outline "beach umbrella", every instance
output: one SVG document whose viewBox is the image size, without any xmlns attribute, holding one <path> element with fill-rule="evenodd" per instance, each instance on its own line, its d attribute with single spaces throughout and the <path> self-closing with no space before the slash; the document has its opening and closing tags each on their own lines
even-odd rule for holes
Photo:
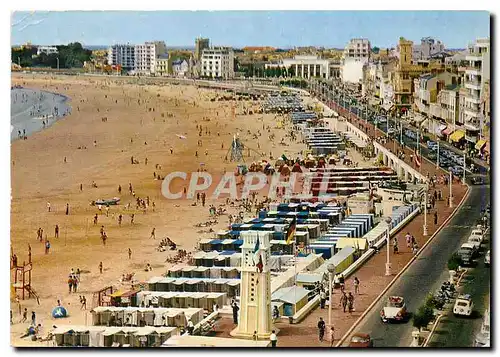
<svg viewBox="0 0 500 357">
<path fill-rule="evenodd" d="M 63 318 L 68 316 L 67 310 L 63 307 L 62 306 L 58 306 L 54 308 L 52 312 L 52 317 L 55 318 Z"/>
</svg>

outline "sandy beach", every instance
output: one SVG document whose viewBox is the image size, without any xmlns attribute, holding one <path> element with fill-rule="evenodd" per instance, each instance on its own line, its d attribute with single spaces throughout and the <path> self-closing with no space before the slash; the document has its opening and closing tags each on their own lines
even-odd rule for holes
<svg viewBox="0 0 500 357">
<path fill-rule="evenodd" d="M 216 91 L 181 85 L 147 85 L 129 84 L 125 80 L 90 77 L 62 77 L 17 74 L 12 76 L 12 84 L 61 94 L 68 97 L 72 112 L 63 120 L 58 120 L 50 127 L 34 133 L 25 140 L 15 140 L 12 144 L 12 177 L 11 246 L 20 263 L 27 259 L 28 243 L 32 246 L 33 268 L 32 286 L 40 298 L 40 305 L 33 299 L 21 301 L 21 308 L 35 311 L 43 329 L 43 337 L 53 324 L 90 324 L 90 315 L 80 309 L 79 296 L 86 295 L 88 311 L 92 305 L 92 292 L 110 285 L 121 287 L 119 280 L 123 274 L 135 273 L 134 279 L 139 282 L 165 273 L 169 266 L 166 259 L 177 252 L 157 252 L 159 240 L 168 236 L 177 244 L 177 248 L 192 252 L 198 240 L 210 236 L 193 225 L 209 219 L 208 205 L 221 203 L 208 200 L 206 207 L 192 206 L 193 200 L 166 200 L 161 194 L 161 181 L 154 178 L 175 171 L 195 172 L 202 167 L 212 174 L 235 170 L 236 163 L 223 162 L 233 137 L 237 132 L 243 142 L 266 154 L 259 158 L 253 151 L 245 163 L 283 154 L 293 155 L 305 148 L 303 144 L 291 141 L 286 135 L 287 131 L 276 127 L 275 114 L 244 115 L 244 108 L 257 109 L 260 103 L 254 101 L 210 101 L 217 95 Z M 43 346 L 20 338 L 29 324 L 20 322 L 19 307 L 13 301 L 14 324 L 11 330 L 11 343 L 15 346 Z M 89 204 L 94 199 L 121 197 L 120 205 L 110 207 L 108 214 Z M 72 268 L 82 270 L 78 293 L 68 293 L 67 277 Z M 57 321 L 50 316 L 58 300 L 68 309 L 70 317 Z M 51 242 L 50 252 L 45 254 L 44 243 L 37 239 L 37 228 L 43 228 L 43 238 Z M 151 201 L 146 211 L 136 210 L 136 197 Z M 229 225 L 226 215 L 212 228 L 216 231 Z M 105 247 L 100 238 L 101 225 L 108 236 Z M 129 183 L 134 187 L 135 199 L 129 192 Z M 100 274 L 97 266 L 103 261 L 104 272 Z M 59 238 L 55 238 L 55 225 L 59 225 Z M 151 264 L 153 271 L 143 270 L 147 263 Z M 120 213 L 124 217 L 121 226 L 117 223 Z M 94 214 L 98 214 L 98 223 L 94 224 Z M 279 145 L 282 138 L 289 146 Z M 150 236 L 154 227 L 156 240 Z M 227 208 L 230 214 L 238 210 Z M 68 203 L 69 215 L 64 214 Z M 139 164 L 131 164 L 131 157 Z M 131 214 L 136 214 L 131 225 Z M 130 260 L 128 254 L 129 247 L 132 252 Z M 276 139 L 268 140 L 272 133 Z M 119 184 L 123 190 L 118 193 Z"/>
</svg>

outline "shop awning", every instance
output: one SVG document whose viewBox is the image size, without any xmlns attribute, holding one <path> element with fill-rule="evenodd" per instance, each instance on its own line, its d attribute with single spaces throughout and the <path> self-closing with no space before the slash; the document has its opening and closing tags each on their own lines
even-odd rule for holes
<svg viewBox="0 0 500 357">
<path fill-rule="evenodd" d="M 475 148 L 477 150 L 481 150 L 484 146 L 486 144 L 486 140 L 480 140 L 476 143 Z"/>
<path fill-rule="evenodd" d="M 451 134 L 450 139 L 452 141 L 457 142 L 464 138 L 465 134 L 465 132 L 461 130 L 458 130 Z"/>
<path fill-rule="evenodd" d="M 441 133 L 446 136 L 450 135 L 452 131 L 450 130 L 452 129 L 446 128 L 441 132 Z"/>
</svg>

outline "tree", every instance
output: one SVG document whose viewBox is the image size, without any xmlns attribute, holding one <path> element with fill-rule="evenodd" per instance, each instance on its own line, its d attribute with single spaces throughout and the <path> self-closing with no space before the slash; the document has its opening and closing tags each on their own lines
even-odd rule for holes
<svg viewBox="0 0 500 357">
<path fill-rule="evenodd" d="M 433 308 L 429 306 L 425 305 L 422 305 L 417 311 L 414 316 L 413 321 L 413 326 L 419 329 L 419 331 L 423 328 L 427 327 L 429 323 L 433 320 L 434 316 Z"/>
<path fill-rule="evenodd" d="M 457 270 L 461 263 L 461 259 L 459 255 L 456 253 L 454 253 L 450 258 L 448 261 L 447 266 L 448 266 L 448 270 L 453 271 L 457 271 Z"/>
<path fill-rule="evenodd" d="M 380 52 L 380 48 L 376 46 L 372 48 L 372 52 L 376 54 L 378 54 Z"/>
</svg>

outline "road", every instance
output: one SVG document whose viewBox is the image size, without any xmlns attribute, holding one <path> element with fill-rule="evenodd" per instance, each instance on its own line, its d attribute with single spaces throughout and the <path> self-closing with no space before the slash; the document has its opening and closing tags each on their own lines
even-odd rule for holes
<svg viewBox="0 0 500 357">
<path fill-rule="evenodd" d="M 411 342 L 411 333 L 413 329 L 412 321 L 400 324 L 382 324 L 379 313 L 387 301 L 388 296 L 397 295 L 405 297 L 408 311 L 415 312 L 424 301 L 429 292 L 435 292 L 445 280 L 449 278 L 446 266 L 449 258 L 460 246 L 467 239 L 472 227 L 481 216 L 480 210 L 486 207 L 490 200 L 490 186 L 472 186 L 470 194 L 460 209 L 444 228 L 440 231 L 430 244 L 426 247 L 412 264 L 400 277 L 357 327 L 354 332 L 369 333 L 374 341 L 375 347 L 408 347 Z"/>
<path fill-rule="evenodd" d="M 431 340 L 427 347 L 451 348 L 450 347 L 472 347 L 476 335 L 480 330 L 484 312 L 488 306 L 490 287 L 490 269 L 484 265 L 484 253 L 489 249 L 490 239 L 490 234 L 488 234 L 488 240 L 478 261 L 478 265 L 469 271 L 462 281 L 460 293 L 470 294 L 473 300 L 474 306 L 473 314 L 470 318 L 456 317 L 451 313 L 441 319 Z"/>
<path fill-rule="evenodd" d="M 344 92 L 338 88 L 332 90 L 330 85 L 323 83 L 324 88 L 319 90 L 318 94 L 321 99 L 326 101 L 329 98 L 334 98 L 335 102 L 357 115 L 364 120 L 370 119 L 370 120 L 381 115 L 377 113 L 375 109 L 369 105 L 358 104 L 360 99 L 354 98 L 351 93 Z M 487 174 L 487 166 L 483 160 L 466 158 L 467 167 L 469 167 L 472 162 L 477 166 L 481 174 Z M 389 128 L 389 124 L 395 129 L 396 119 L 385 116 L 389 120 L 385 123 L 379 124 L 378 128 L 386 133 Z M 443 140 L 440 145 L 444 149 L 451 151 L 456 154 L 463 155 L 463 151 L 462 151 Z M 416 146 L 416 141 L 403 134 L 403 141 L 408 147 L 415 148 Z M 416 138 L 417 128 L 403 122 L 403 132 L 407 130 L 413 132 L 413 136 Z M 316 88 L 313 83 L 310 91 L 317 92 Z M 399 139 L 400 135 L 399 128 L 394 135 Z M 425 145 L 422 145 L 422 149 L 427 149 Z M 428 136 L 430 134 L 423 134 Z M 425 156 L 424 152 L 421 153 Z"/>
</svg>

